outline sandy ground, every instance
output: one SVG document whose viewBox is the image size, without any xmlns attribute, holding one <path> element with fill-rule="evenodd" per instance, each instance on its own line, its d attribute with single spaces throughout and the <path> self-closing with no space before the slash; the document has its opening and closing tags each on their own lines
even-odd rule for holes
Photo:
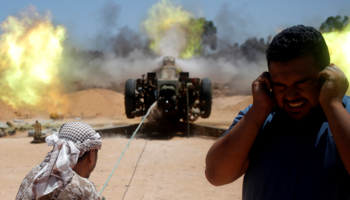
<svg viewBox="0 0 350 200">
<path fill-rule="evenodd" d="M 242 178 L 231 184 L 219 187 L 212 186 L 206 179 L 204 173 L 206 152 L 216 140 L 211 138 L 197 137 L 190 138 L 182 137 L 174 137 L 170 139 L 135 138 L 132 142 L 102 194 L 107 199 L 198 199 L 231 199 L 236 200 L 241 199 Z M 18 132 L 14 135 L 0 138 L 0 199 L 14 199 L 20 184 L 27 173 L 35 166 L 40 163 L 45 156 L 52 148 L 44 144 L 31 144 L 32 138 L 27 136 L 27 132 Z M 92 117 L 81 119 L 96 128 L 107 127 L 124 124 L 140 123 L 140 118 L 130 120 L 125 118 L 123 103 L 123 95 L 118 93 L 101 89 L 95 89 L 70 95 L 76 99 L 80 106 L 71 109 L 70 115 L 76 117 L 85 117 L 78 114 Z M 100 192 L 129 140 L 129 139 L 121 137 L 103 138 L 103 146 L 99 154 L 98 163 L 90 178 Z M 200 119 L 195 123 L 227 128 L 237 114 L 239 110 L 243 109 L 252 102 L 251 96 L 214 97 L 211 117 L 207 119 Z M 6 107 L 7 114 L 0 111 L 2 123 L 16 116 L 16 110 Z M 84 99 L 84 95 L 96 97 L 89 100 Z M 73 117 L 56 123 L 75 120 Z M 35 118 L 26 119 L 32 122 Z M 99 108 L 95 108 L 96 102 Z M 106 96 L 112 99 L 110 101 Z"/>
</svg>

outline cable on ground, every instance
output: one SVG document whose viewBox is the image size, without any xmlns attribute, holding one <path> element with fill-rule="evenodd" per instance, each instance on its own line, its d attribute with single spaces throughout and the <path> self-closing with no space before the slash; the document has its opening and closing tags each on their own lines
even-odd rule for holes
<svg viewBox="0 0 350 200">
<path fill-rule="evenodd" d="M 138 164 L 141 158 L 146 147 L 148 141 L 147 140 L 142 151 L 139 157 L 135 167 L 132 175 L 127 188 L 123 196 L 122 200 L 124 200 L 125 197 L 128 191 L 128 189 L 129 189 L 135 173 L 138 166 Z"/>
<path fill-rule="evenodd" d="M 157 101 L 153 103 L 149 109 L 145 116 L 142 117 L 142 120 L 136 129 L 133 133 L 133 134 L 128 143 L 123 151 L 116 164 L 110 175 L 107 180 L 99 194 L 101 196 L 102 193 L 105 188 L 108 184 L 108 183 L 114 172 L 119 163 L 125 152 L 129 146 L 132 140 L 138 131 L 144 121 L 149 114 L 150 112 L 156 104 L 157 102 Z"/>
</svg>

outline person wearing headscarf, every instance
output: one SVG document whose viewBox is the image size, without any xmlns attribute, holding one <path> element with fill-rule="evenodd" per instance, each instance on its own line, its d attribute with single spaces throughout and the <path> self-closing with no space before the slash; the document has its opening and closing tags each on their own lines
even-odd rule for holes
<svg viewBox="0 0 350 200">
<path fill-rule="evenodd" d="M 96 165 L 98 155 L 97 153 L 100 148 L 101 150 L 102 143 L 100 135 L 90 126 L 81 122 L 70 122 L 62 125 L 58 133 L 46 137 L 46 142 L 48 146 L 53 146 L 53 150 L 49 152 L 43 161 L 28 173 L 22 182 L 15 200 L 40 199 L 40 200 L 47 199 L 101 199 L 98 194 L 94 185 L 88 178 Z"/>
</svg>

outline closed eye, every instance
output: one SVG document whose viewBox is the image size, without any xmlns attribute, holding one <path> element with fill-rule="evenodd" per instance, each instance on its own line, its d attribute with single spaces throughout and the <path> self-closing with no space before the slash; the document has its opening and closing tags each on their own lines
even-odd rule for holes
<svg viewBox="0 0 350 200">
<path fill-rule="evenodd" d="M 282 90 L 286 89 L 287 86 L 279 83 L 272 83 L 272 89 L 275 90 Z"/>
<path fill-rule="evenodd" d="M 295 84 L 297 87 L 297 88 L 301 89 L 310 85 L 314 85 L 315 82 L 309 79 L 305 80 L 300 81 Z"/>
<path fill-rule="evenodd" d="M 314 84 L 315 81 L 314 81 L 310 79 L 305 79 L 301 80 L 295 83 L 294 86 L 299 89 L 303 89 L 303 88 L 311 85 L 315 85 Z M 273 90 L 277 90 L 281 91 L 285 90 L 288 86 L 280 83 L 271 83 L 271 86 Z"/>
</svg>

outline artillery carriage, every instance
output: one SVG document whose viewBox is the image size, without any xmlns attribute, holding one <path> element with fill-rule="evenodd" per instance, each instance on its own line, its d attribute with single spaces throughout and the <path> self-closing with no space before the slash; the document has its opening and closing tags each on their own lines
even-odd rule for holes
<svg viewBox="0 0 350 200">
<path fill-rule="evenodd" d="M 189 77 L 189 72 L 181 72 L 175 66 L 175 58 L 168 56 L 163 59 L 163 64 L 160 73 L 160 78 L 157 78 L 157 72 L 148 72 L 146 78 L 144 74 L 141 79 L 127 79 L 125 86 L 125 108 L 126 116 L 129 118 L 144 116 L 153 103 L 157 101 L 157 106 L 154 112 L 158 112 L 154 115 L 156 120 L 165 119 L 170 119 L 176 121 L 180 120 L 193 122 L 200 117 L 207 118 L 211 115 L 212 97 L 211 79 L 207 78 L 202 79 Z"/>
</svg>

